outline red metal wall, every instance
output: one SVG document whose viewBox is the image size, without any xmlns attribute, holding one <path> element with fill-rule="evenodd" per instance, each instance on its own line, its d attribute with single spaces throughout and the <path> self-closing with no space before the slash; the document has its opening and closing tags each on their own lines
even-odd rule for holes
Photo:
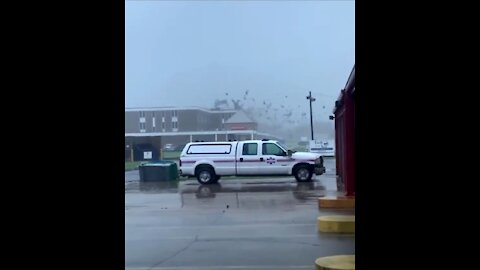
<svg viewBox="0 0 480 270">
<path fill-rule="evenodd" d="M 338 191 L 344 191 L 346 196 L 355 196 L 355 100 L 354 69 L 353 71 L 353 83 L 347 83 L 348 89 L 342 90 L 340 98 L 337 101 L 335 111 L 335 126 L 336 148 L 337 183 L 337 186 L 341 189 Z"/>
</svg>

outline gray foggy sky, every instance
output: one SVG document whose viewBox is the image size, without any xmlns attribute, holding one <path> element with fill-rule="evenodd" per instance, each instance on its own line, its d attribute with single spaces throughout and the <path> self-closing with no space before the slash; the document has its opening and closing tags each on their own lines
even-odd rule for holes
<svg viewBox="0 0 480 270">
<path fill-rule="evenodd" d="M 282 104 L 297 116 L 308 111 L 308 103 L 305 97 L 310 90 L 317 99 L 313 108 L 314 112 L 326 117 L 330 114 L 340 90 L 344 86 L 355 61 L 355 1 L 307 1 L 303 2 L 273 1 L 250 1 L 246 2 L 224 1 L 219 2 L 165 1 L 126 1 L 125 6 L 125 107 L 190 106 L 212 107 L 215 99 L 243 99 L 245 91 L 249 90 L 248 98 L 249 106 L 261 107 L 264 100 L 273 103 L 280 111 Z"/>
</svg>

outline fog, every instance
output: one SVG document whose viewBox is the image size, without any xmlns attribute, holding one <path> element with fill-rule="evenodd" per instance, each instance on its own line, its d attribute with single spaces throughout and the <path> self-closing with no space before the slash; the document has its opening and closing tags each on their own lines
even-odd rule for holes
<svg viewBox="0 0 480 270">
<path fill-rule="evenodd" d="M 312 104 L 315 138 L 333 138 L 333 122 L 327 118 L 332 112 L 335 101 L 346 82 L 355 61 L 355 1 L 312 1 L 298 2 L 276 1 L 221 2 L 163 1 L 127 1 L 125 19 L 125 107 L 198 106 L 208 108 L 236 108 L 245 110 L 249 116 L 259 122 L 259 130 L 295 140 L 303 136 L 310 137 L 309 101 L 305 98 L 310 90 L 317 100 Z"/>
</svg>

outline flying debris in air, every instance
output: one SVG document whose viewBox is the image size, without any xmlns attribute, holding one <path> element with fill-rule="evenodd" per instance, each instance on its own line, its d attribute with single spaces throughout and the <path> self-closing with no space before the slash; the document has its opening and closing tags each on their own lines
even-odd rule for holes
<svg viewBox="0 0 480 270">
<path fill-rule="evenodd" d="M 250 91 L 246 90 L 243 97 L 243 100 L 247 100 L 248 92 Z"/>
<path fill-rule="evenodd" d="M 241 103 L 240 105 L 240 100 L 232 100 L 234 99 L 231 100 L 234 106 L 235 111 L 236 110 L 240 110 L 243 109 Z"/>
</svg>

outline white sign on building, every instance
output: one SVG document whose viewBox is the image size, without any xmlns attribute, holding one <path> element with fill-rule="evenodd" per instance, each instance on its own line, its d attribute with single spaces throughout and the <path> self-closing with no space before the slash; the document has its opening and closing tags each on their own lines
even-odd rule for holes
<svg viewBox="0 0 480 270">
<path fill-rule="evenodd" d="M 311 140 L 309 144 L 309 150 L 310 152 L 322 154 L 322 156 L 335 156 L 335 141 L 333 140 Z"/>
<path fill-rule="evenodd" d="M 144 156 L 144 159 L 152 159 L 152 151 L 145 151 L 147 152 L 143 152 Z"/>
</svg>

